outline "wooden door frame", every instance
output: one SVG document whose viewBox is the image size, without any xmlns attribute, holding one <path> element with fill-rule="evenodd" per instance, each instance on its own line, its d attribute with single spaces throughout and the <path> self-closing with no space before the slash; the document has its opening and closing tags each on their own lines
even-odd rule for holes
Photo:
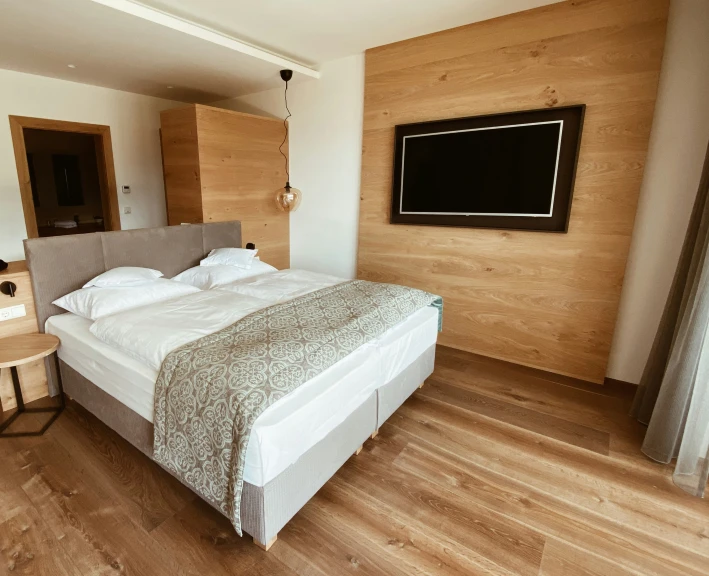
<svg viewBox="0 0 709 576">
<path fill-rule="evenodd" d="M 39 118 L 15 116 L 10 115 L 9 119 L 22 203 L 28 238 L 38 238 L 38 228 L 32 193 L 24 134 L 24 128 L 79 133 L 93 135 L 95 146 L 105 230 L 121 230 L 111 135 L 109 126 Z"/>
</svg>

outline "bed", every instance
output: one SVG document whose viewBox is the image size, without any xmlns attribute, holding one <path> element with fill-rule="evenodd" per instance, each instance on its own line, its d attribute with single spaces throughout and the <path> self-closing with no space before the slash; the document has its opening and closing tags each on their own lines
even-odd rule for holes
<svg viewBox="0 0 709 576">
<path fill-rule="evenodd" d="M 375 340 L 370 341 L 269 407 L 254 423 L 248 444 L 241 501 L 241 528 L 266 550 L 286 523 L 433 371 L 439 312 L 432 308 L 422 308 Z M 25 241 L 26 260 L 31 274 L 39 325 L 60 338 L 59 363 L 65 393 L 153 459 L 153 403 L 158 369 L 148 361 L 137 359 L 95 337 L 90 331 L 91 321 L 68 313 L 50 303 L 57 298 L 82 286 L 84 282 L 106 270 L 126 265 L 156 268 L 169 277 L 197 264 L 212 248 L 241 247 L 240 222 L 226 222 L 31 240 Z M 262 291 L 256 278 L 224 288 L 238 294 Z M 51 393 L 56 389 L 53 366 L 48 366 Z"/>
</svg>

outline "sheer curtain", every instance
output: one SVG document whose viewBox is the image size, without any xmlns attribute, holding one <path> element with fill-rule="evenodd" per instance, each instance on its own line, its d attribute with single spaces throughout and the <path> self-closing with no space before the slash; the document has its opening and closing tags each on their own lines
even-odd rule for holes
<svg viewBox="0 0 709 576">
<path fill-rule="evenodd" d="M 657 334 L 632 409 L 632 414 L 641 422 L 649 426 L 641 449 L 648 457 L 663 463 L 668 463 L 677 458 L 673 479 L 678 486 L 693 495 L 703 497 L 709 474 L 709 337 L 709 266 L 707 251 L 709 245 L 709 148 L 701 181 L 674 280 Z"/>
</svg>

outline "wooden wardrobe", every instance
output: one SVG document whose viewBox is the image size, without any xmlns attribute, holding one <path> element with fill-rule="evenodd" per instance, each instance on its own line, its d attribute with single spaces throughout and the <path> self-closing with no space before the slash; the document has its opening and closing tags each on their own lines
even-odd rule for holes
<svg viewBox="0 0 709 576">
<path fill-rule="evenodd" d="M 285 134 L 282 120 L 199 105 L 190 105 L 185 107 L 163 111 L 161 115 L 161 132 L 168 225 L 236 220 L 242 221 L 242 238 L 244 245 L 249 242 L 255 242 L 262 260 L 280 269 L 289 268 L 289 215 L 278 210 L 274 200 L 276 191 L 285 185 L 286 179 L 284 158 L 278 151 Z M 288 154 L 287 141 L 283 147 L 284 154 Z"/>
</svg>

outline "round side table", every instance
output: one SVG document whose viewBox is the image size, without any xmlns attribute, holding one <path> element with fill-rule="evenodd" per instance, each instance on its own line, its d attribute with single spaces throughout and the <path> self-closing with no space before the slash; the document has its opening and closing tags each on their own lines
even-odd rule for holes
<svg viewBox="0 0 709 576">
<path fill-rule="evenodd" d="M 56 336 L 36 333 L 12 336 L 0 339 L 0 370 L 10 368 L 17 405 L 16 413 L 0 424 L 0 437 L 40 436 L 46 431 L 62 412 L 65 406 L 62 383 L 56 351 L 60 344 L 60 340 Z M 55 355 L 60 406 L 44 408 L 25 408 L 18 374 L 17 367 L 51 355 Z M 52 413 L 53 415 L 39 431 L 10 433 L 4 431 L 23 413 Z"/>
</svg>

